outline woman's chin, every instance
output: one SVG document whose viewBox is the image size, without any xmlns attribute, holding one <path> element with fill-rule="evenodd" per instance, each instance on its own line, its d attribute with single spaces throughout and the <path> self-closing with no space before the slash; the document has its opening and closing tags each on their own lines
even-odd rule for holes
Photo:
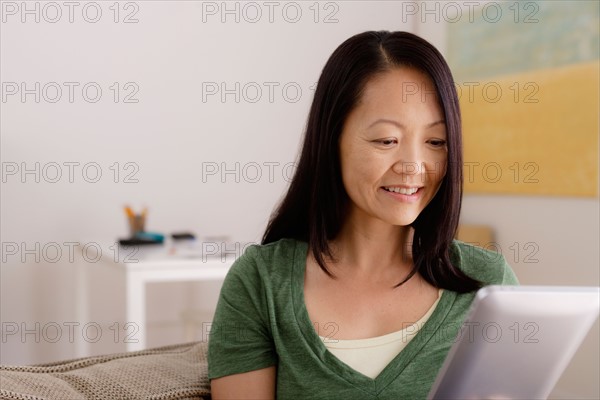
<svg viewBox="0 0 600 400">
<path fill-rule="evenodd" d="M 398 226 L 409 226 L 413 224 L 416 219 L 418 215 L 405 215 L 401 216 L 398 216 L 391 218 L 386 219 L 386 222 L 390 223 L 391 225 Z"/>
</svg>

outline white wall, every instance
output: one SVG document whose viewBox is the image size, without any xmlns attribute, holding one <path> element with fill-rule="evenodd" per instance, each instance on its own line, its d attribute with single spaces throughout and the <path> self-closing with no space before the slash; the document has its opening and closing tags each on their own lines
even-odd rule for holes
<svg viewBox="0 0 600 400">
<path fill-rule="evenodd" d="M 258 241 L 270 212 L 288 183 L 282 175 L 283 164 L 294 161 L 312 95 L 310 88 L 333 49 L 352 34 L 371 29 L 409 30 L 423 35 L 445 52 L 445 32 L 442 24 L 420 24 L 403 14 L 401 2 L 344 2 L 320 3 L 318 22 L 314 22 L 313 2 L 299 2 L 303 15 L 297 23 L 287 22 L 282 13 L 284 1 L 275 10 L 273 23 L 268 22 L 268 8 L 262 6 L 263 17 L 256 23 L 247 22 L 255 16 L 252 9 L 241 10 L 239 24 L 228 14 L 223 24 L 219 15 L 203 15 L 203 7 L 221 7 L 221 2 L 169 2 L 137 1 L 136 24 L 113 23 L 112 2 L 101 3 L 102 17 L 96 24 L 84 21 L 80 7 L 75 10 L 73 24 L 68 22 L 68 9 L 63 8 L 63 19 L 54 24 L 28 16 L 27 23 L 4 11 L 0 39 L 0 81 L 32 84 L 62 82 L 97 82 L 104 92 L 98 103 L 87 103 L 78 89 L 71 104 L 66 91 L 59 103 L 35 102 L 30 94 L 23 103 L 17 94 L 1 101 L 1 154 L 3 173 L 9 173 L 13 163 L 46 166 L 48 175 L 37 183 L 32 175 L 4 175 L 0 197 L 2 244 L 18 244 L 18 254 L 9 256 L 4 246 L 0 277 L 0 318 L 3 323 L 15 322 L 31 329 L 37 323 L 74 321 L 76 309 L 74 264 L 65 253 L 58 262 L 35 261 L 30 253 L 22 263 L 23 241 L 28 249 L 56 244 L 66 253 L 64 242 L 110 242 L 127 234 L 122 204 L 149 205 L 148 229 L 167 233 L 177 230 L 193 230 L 201 237 L 226 234 L 236 241 Z M 561 198 L 494 196 L 465 196 L 462 221 L 493 226 L 501 248 L 523 283 L 598 285 L 598 201 Z M 155 328 L 149 338 L 151 346 L 181 340 L 181 331 L 175 324 L 180 309 L 214 296 L 215 288 L 175 285 L 149 288 L 150 321 Z M 12 335 L 0 343 L 0 363 L 36 363 L 74 356 L 73 345 L 63 340 L 55 344 L 29 336 Z M 555 396 L 598 398 L 598 342 L 589 338 L 555 392 Z M 202 100 L 202 86 L 208 82 L 226 82 L 228 88 L 255 82 L 263 89 L 263 98 L 255 104 L 228 94 L 224 103 L 215 95 Z M 237 184 L 234 174 L 203 177 L 202 171 L 207 162 L 245 167 L 253 162 L 262 165 L 262 179 L 252 184 L 241 173 Z M 87 183 L 78 167 L 72 183 L 67 180 L 68 169 L 63 165 L 61 181 L 50 184 L 52 163 L 98 163 L 103 175 L 98 183 Z M 110 86 L 117 81 L 123 96 L 126 82 L 137 84 L 136 103 L 113 102 Z M 287 83 L 301 87 L 302 94 L 296 103 L 285 99 L 280 90 Z M 536 263 L 525 263 L 526 243 L 537 244 Z M 125 163 L 134 163 L 136 183 L 124 183 Z M 277 162 L 273 182 L 269 182 L 266 162 Z M 96 290 L 110 293 L 115 288 L 108 282 L 98 282 Z M 279 84 L 270 103 L 265 82 Z M 333 12 L 337 23 L 323 23 L 325 16 Z M 120 20 L 136 8 L 120 8 Z M 119 162 L 119 182 L 114 180 L 114 163 Z M 285 18 L 295 19 L 294 9 L 288 7 Z M 516 242 L 521 251 L 518 258 L 510 247 Z"/>
</svg>

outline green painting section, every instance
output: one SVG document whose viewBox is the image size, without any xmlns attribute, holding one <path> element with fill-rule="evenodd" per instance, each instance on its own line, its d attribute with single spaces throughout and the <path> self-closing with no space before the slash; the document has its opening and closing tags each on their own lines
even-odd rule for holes
<svg viewBox="0 0 600 400">
<path fill-rule="evenodd" d="M 448 60 L 457 82 L 475 79 L 556 67 L 599 59 L 600 13 L 600 2 L 595 0 L 581 1 L 548 1 L 466 2 L 440 2 L 439 11 L 448 26 Z M 452 3 L 462 4 L 460 14 Z"/>
</svg>

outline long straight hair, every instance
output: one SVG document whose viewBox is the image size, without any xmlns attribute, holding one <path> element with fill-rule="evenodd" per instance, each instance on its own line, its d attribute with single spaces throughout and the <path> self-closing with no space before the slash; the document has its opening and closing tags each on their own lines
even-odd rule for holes
<svg viewBox="0 0 600 400">
<path fill-rule="evenodd" d="M 360 100 L 367 82 L 376 75 L 401 66 L 414 68 L 428 75 L 434 83 L 444 116 L 447 134 L 448 162 L 445 175 L 435 196 L 411 225 L 414 229 L 412 251 L 414 267 L 406 278 L 395 286 L 400 286 L 418 272 L 428 282 L 437 287 L 459 292 L 473 291 L 481 287 L 481 283 L 469 277 L 451 263 L 450 246 L 457 230 L 460 213 L 463 186 L 461 120 L 458 98 L 450 70 L 442 55 L 426 40 L 408 32 L 368 31 L 349 38 L 334 51 L 324 67 L 318 82 L 309 114 L 302 148 L 296 170 L 287 193 L 271 217 L 262 239 L 262 245 L 284 238 L 291 238 L 307 242 L 317 263 L 328 275 L 332 276 L 326 265 L 324 256 L 331 257 L 332 253 L 328 243 L 338 234 L 343 224 L 350 201 L 342 182 L 338 140 L 347 117 Z"/>
</svg>

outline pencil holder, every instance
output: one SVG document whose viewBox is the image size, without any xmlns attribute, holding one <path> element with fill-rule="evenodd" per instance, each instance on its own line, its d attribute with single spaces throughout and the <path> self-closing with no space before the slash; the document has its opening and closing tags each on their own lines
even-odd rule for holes
<svg viewBox="0 0 600 400">
<path fill-rule="evenodd" d="M 138 233 L 141 233 L 145 231 L 145 216 L 141 214 L 136 214 L 128 218 L 129 222 L 130 232 L 131 237 L 135 237 Z"/>
</svg>

